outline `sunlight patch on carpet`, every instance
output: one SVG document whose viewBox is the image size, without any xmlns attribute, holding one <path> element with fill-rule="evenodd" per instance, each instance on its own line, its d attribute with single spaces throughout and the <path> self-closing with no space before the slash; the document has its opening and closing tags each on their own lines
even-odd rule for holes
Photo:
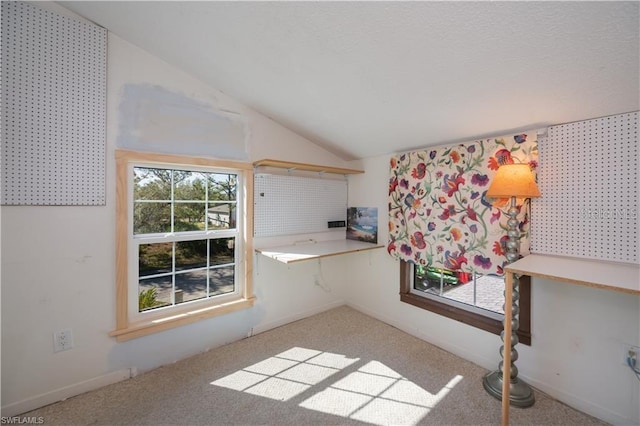
<svg viewBox="0 0 640 426">
<path fill-rule="evenodd" d="M 210 383 L 213 385 L 281 401 L 287 401 L 326 379 L 348 366 L 358 361 L 358 358 L 350 359 L 343 355 L 329 353 L 303 348 L 295 347 L 219 379 Z"/>
<path fill-rule="evenodd" d="M 378 425 L 399 424 L 417 424 L 464 378 L 458 374 L 435 394 L 430 393 L 379 361 L 370 360 L 353 372 L 344 371 L 339 379 L 332 381 L 332 376 L 350 366 L 354 369 L 360 358 L 349 358 L 344 355 L 295 347 L 214 381 L 212 385 L 280 401 L 288 401 L 298 396 L 303 399 L 298 405 L 303 408 Z"/>
<path fill-rule="evenodd" d="M 425 390 L 378 361 L 370 361 L 356 371 L 337 381 L 301 403 L 301 407 L 349 418 L 378 425 L 399 424 L 416 424 L 428 414 L 431 409 L 436 406 L 463 377 L 458 375 L 454 378 L 435 395 Z"/>
</svg>

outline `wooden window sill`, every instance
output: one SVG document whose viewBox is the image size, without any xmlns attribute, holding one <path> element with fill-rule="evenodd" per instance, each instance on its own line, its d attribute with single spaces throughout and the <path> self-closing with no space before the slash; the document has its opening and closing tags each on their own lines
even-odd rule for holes
<svg viewBox="0 0 640 426">
<path fill-rule="evenodd" d="M 122 342 L 180 326 L 196 322 L 205 319 L 252 307 L 257 299 L 253 297 L 248 299 L 242 298 L 219 304 L 202 307 L 196 309 L 168 312 L 166 316 L 149 320 L 129 324 L 126 328 L 114 330 L 108 334 L 112 337 L 116 337 L 117 342 Z"/>
</svg>

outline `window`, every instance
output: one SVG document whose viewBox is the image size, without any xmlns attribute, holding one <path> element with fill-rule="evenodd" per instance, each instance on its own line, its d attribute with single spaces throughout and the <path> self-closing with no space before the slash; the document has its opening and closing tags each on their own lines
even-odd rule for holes
<svg viewBox="0 0 640 426">
<path fill-rule="evenodd" d="M 499 335 L 503 329 L 502 321 L 504 317 L 503 310 L 504 296 L 502 292 L 498 296 L 495 291 L 495 280 L 499 280 L 503 287 L 503 279 L 489 276 L 460 277 L 450 271 L 430 269 L 400 261 L 400 297 L 401 301 Z M 519 279 L 519 310 L 520 314 L 518 334 L 519 342 L 527 345 L 531 345 L 530 320 L 530 279 L 527 275 Z M 489 292 L 484 292 L 485 298 L 490 300 L 479 301 L 478 292 L 482 293 L 480 287 L 484 285 L 493 289 Z M 496 303 L 496 297 L 500 297 L 500 301 Z"/>
<path fill-rule="evenodd" d="M 213 316 L 252 306 L 254 301 L 251 283 L 251 205 L 247 200 L 252 200 L 252 165 L 227 161 L 156 154 L 140 153 L 118 150 L 116 154 L 117 170 L 117 251 L 116 256 L 117 278 L 116 282 L 117 326 L 111 334 L 122 341 Z"/>
<path fill-rule="evenodd" d="M 433 266 L 458 271 L 486 275 L 490 277 L 464 277 L 448 275 L 448 287 L 437 285 L 424 285 L 421 277 L 413 281 L 414 271 L 410 265 L 404 263 L 401 272 L 401 300 L 492 332 L 497 334 L 501 333 L 503 313 L 485 309 L 472 299 L 479 286 L 491 285 L 493 276 L 502 275 L 505 263 L 508 238 L 504 231 L 509 227 L 509 216 L 503 209 L 505 200 L 487 198 L 488 185 L 502 164 L 528 164 L 531 169 L 537 166 L 537 143 L 535 135 L 525 133 L 498 137 L 398 154 L 390 159 L 389 193 L 389 240 L 387 247 L 390 256 L 411 264 Z M 529 278 L 523 278 L 520 298 L 520 334 L 522 342 L 530 342 L 529 329 Z M 521 203 L 519 207 L 518 221 L 520 250 L 523 254 L 529 252 L 529 203 Z M 454 293 L 463 293 L 470 289 L 471 304 L 460 302 L 468 297 L 452 297 Z"/>
<path fill-rule="evenodd" d="M 494 275 L 482 275 L 469 272 L 452 271 L 447 269 L 417 265 L 413 267 L 413 279 L 412 292 L 418 294 L 474 312 L 478 312 L 493 318 L 502 319 L 504 314 L 504 279 Z"/>
</svg>

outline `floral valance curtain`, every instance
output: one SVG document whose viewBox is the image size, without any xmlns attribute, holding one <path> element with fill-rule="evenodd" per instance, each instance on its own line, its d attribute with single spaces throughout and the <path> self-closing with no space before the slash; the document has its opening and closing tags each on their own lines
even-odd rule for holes
<svg viewBox="0 0 640 426">
<path fill-rule="evenodd" d="M 534 170 L 537 166 L 537 147 L 536 134 L 519 134 L 510 136 L 412 152 L 392 157 L 390 161 L 389 204 L 389 239 L 387 250 L 391 256 L 412 263 L 449 269 L 455 271 L 502 275 L 506 262 L 507 220 L 508 200 L 486 199 L 485 194 L 494 175 L 500 165 L 512 163 L 529 163 Z M 518 200 L 521 237 L 520 252 L 526 255 L 529 251 L 529 236 L 528 203 L 523 206 L 523 200 Z"/>
</svg>

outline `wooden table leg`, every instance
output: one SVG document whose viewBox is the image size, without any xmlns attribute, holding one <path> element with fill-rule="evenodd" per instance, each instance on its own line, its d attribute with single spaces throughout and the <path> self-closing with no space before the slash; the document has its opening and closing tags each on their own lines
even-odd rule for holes
<svg viewBox="0 0 640 426">
<path fill-rule="evenodd" d="M 502 406 L 502 425 L 505 426 L 509 424 L 509 406 L 510 384 L 511 345 L 512 323 L 512 309 L 513 287 L 514 275 L 509 272 L 505 272 L 505 295 L 504 314 L 503 365 Z"/>
</svg>

